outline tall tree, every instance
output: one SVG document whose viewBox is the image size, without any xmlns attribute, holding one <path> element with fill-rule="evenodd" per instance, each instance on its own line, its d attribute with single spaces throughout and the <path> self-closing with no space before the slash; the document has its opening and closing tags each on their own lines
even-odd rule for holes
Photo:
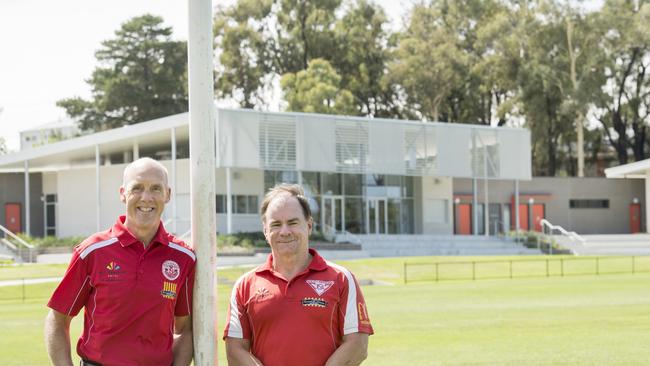
<svg viewBox="0 0 650 366">
<path fill-rule="evenodd" d="M 307 70 L 303 70 L 296 73 L 286 73 L 281 80 L 281 85 L 288 103 L 287 110 L 314 113 L 337 114 L 353 114 L 355 111 L 354 100 L 351 92 L 340 87 L 341 82 L 341 78 L 327 61 L 322 59 L 315 59 L 310 61 Z"/>
<path fill-rule="evenodd" d="M 311 60 L 319 59 L 326 60 L 342 78 L 340 87 L 352 92 L 356 109 L 352 114 L 391 117 L 397 116 L 401 113 L 394 86 L 385 80 L 386 64 L 390 56 L 388 49 L 390 34 L 385 30 L 387 19 L 381 8 L 365 0 L 354 0 L 342 6 L 341 0 L 263 0 L 239 0 L 235 4 L 219 10 L 215 16 L 215 45 L 222 50 L 216 70 L 217 80 L 215 87 L 219 96 L 234 98 L 244 108 L 264 107 L 276 81 L 286 74 L 295 74 L 308 68 Z"/>
<path fill-rule="evenodd" d="M 597 20 L 606 28 L 600 46 L 605 50 L 607 57 L 605 64 L 607 81 L 606 92 L 598 101 L 599 110 L 597 117 L 603 127 L 604 134 L 616 151 L 619 163 L 627 163 L 629 159 L 628 150 L 632 151 L 634 160 L 638 161 L 646 158 L 647 128 L 650 116 L 650 78 L 648 74 L 650 63 L 650 2 L 642 0 L 611 0 L 606 2 Z"/>
<path fill-rule="evenodd" d="M 95 55 L 100 65 L 94 71 L 88 83 L 92 88 L 92 98 L 88 100 L 77 97 L 57 101 L 57 105 L 65 109 L 69 116 L 79 121 L 81 129 L 98 131 L 141 122 L 173 114 L 188 111 L 186 59 L 187 61 L 186 42 L 172 41 L 172 28 L 163 26 L 163 19 L 149 14 L 129 19 L 115 33 L 115 38 L 102 42 L 102 47 Z"/>
</svg>

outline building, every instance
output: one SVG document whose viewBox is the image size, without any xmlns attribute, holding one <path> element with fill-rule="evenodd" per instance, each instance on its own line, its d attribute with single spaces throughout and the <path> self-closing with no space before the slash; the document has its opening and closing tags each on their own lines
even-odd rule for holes
<svg viewBox="0 0 650 366">
<path fill-rule="evenodd" d="M 74 121 L 68 118 L 61 118 L 57 120 L 28 130 L 24 130 L 20 132 L 20 149 L 24 150 L 67 139 L 80 135 L 80 131 Z"/>
<path fill-rule="evenodd" d="M 280 182 L 296 182 L 305 186 L 311 202 L 317 229 L 330 234 L 427 234 L 450 235 L 454 233 L 454 179 L 469 179 L 476 188 L 478 181 L 503 182 L 512 186 L 531 179 L 529 130 L 521 129 L 392 120 L 296 113 L 274 113 L 245 110 L 218 110 L 216 134 L 217 144 L 215 173 L 218 228 L 219 232 L 260 231 L 259 203 L 266 189 Z M 168 227 L 180 234 L 189 230 L 190 203 L 189 188 L 189 131 L 187 114 L 180 114 L 138 124 L 70 139 L 0 157 L 0 170 L 6 178 L 0 222 L 9 223 L 11 216 L 19 216 L 20 231 L 60 236 L 83 235 L 109 226 L 123 209 L 117 195 L 124 165 L 138 157 L 149 156 L 160 160 L 169 168 L 173 197 L 164 215 Z M 477 215 L 472 222 L 486 222 Z M 26 196 L 24 186 L 29 186 L 31 194 Z M 17 197 L 21 184 L 23 196 Z"/>
</svg>

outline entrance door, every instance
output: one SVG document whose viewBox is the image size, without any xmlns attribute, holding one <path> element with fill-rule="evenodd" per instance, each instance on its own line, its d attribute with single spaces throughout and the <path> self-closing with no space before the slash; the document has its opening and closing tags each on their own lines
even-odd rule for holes
<svg viewBox="0 0 650 366">
<path fill-rule="evenodd" d="M 17 233 L 22 232 L 21 217 L 21 203 L 5 203 L 5 227 L 13 233 Z"/>
<path fill-rule="evenodd" d="M 324 232 L 332 234 L 340 233 L 344 231 L 345 221 L 344 222 L 343 200 L 343 196 L 323 196 L 323 200 L 322 204 L 323 210 L 321 219 Z"/>
<path fill-rule="evenodd" d="M 540 232 L 542 231 L 542 227 L 541 220 L 544 219 L 545 215 L 545 208 L 544 204 L 536 203 L 535 202 L 532 206 L 532 210 L 533 228 L 534 231 Z"/>
<path fill-rule="evenodd" d="M 637 233 L 641 231 L 641 214 L 640 216 L 641 211 L 640 204 L 638 203 L 633 203 L 631 204 L 630 205 L 630 232 L 633 233 Z"/>
<path fill-rule="evenodd" d="M 456 227 L 456 234 L 463 235 L 471 235 L 471 204 L 465 203 L 460 203 L 456 205 L 455 225 Z"/>
<path fill-rule="evenodd" d="M 382 198 L 369 198 L 366 205 L 367 225 L 367 232 L 370 234 L 386 234 L 387 232 L 388 215 L 387 212 L 386 199 Z"/>
<path fill-rule="evenodd" d="M 529 212 L 529 208 L 528 204 L 520 204 L 519 207 L 519 228 L 522 230 L 527 231 L 529 228 L 529 215 L 528 210 Z"/>
</svg>

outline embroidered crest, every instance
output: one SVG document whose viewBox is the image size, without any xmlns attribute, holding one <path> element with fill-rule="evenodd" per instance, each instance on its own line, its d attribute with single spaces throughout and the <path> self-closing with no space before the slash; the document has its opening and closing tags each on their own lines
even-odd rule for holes
<svg viewBox="0 0 650 366">
<path fill-rule="evenodd" d="M 321 296 L 330 288 L 331 288 L 335 281 L 310 280 L 306 280 L 306 281 L 315 291 L 319 296 Z"/>
<path fill-rule="evenodd" d="M 180 268 L 178 264 L 174 261 L 170 260 L 166 260 L 162 265 L 162 273 L 166 279 L 170 280 L 171 281 L 175 280 L 179 277 L 180 273 Z"/>
<path fill-rule="evenodd" d="M 176 283 L 166 282 L 167 281 L 163 282 L 163 289 L 161 292 L 162 297 L 167 299 L 171 299 L 173 300 L 176 296 L 176 287 L 177 287 Z"/>
<path fill-rule="evenodd" d="M 110 271 L 117 271 L 121 269 L 121 268 L 117 262 L 113 261 L 112 261 L 105 267 Z"/>
</svg>

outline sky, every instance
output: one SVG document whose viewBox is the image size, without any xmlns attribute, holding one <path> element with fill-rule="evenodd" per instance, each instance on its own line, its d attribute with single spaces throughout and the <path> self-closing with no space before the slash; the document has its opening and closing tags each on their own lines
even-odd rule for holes
<svg viewBox="0 0 650 366">
<path fill-rule="evenodd" d="M 187 0 L 0 0 L 0 136 L 4 137 L 8 148 L 15 151 L 19 148 L 19 131 L 30 129 L 65 117 L 65 111 L 55 106 L 57 100 L 75 96 L 90 98 L 90 86 L 85 82 L 97 65 L 94 53 L 101 47 L 101 41 L 112 38 L 122 23 L 133 17 L 148 13 L 162 17 L 167 25 L 173 27 L 175 40 L 187 40 Z M 376 0 L 386 11 L 394 27 L 398 28 L 401 19 L 408 10 L 411 0 Z M 212 4 L 231 4 L 236 0 L 212 0 Z"/>
</svg>

